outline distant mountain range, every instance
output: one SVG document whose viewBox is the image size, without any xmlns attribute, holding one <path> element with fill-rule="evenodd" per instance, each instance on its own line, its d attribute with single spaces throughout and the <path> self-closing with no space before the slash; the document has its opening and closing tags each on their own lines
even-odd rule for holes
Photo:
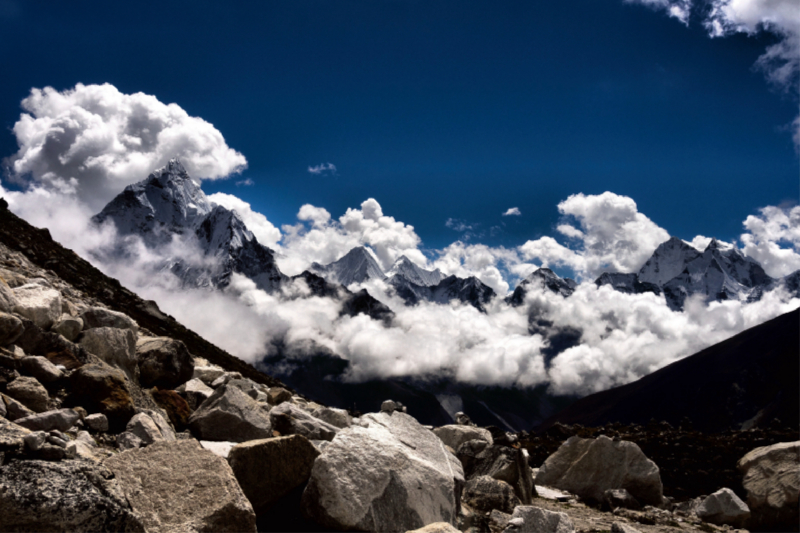
<svg viewBox="0 0 800 533">
<path fill-rule="evenodd" d="M 169 250 L 173 240 L 196 247 L 201 257 L 190 260 L 178 253 L 165 259 L 161 268 L 171 270 L 186 286 L 221 290 L 229 285 L 233 274 L 244 275 L 266 292 L 276 293 L 287 284 L 303 281 L 314 296 L 335 298 L 343 302 L 341 314 L 353 316 L 363 313 L 390 326 L 395 314 L 359 285 L 379 280 L 409 307 L 425 302 L 446 304 L 456 299 L 484 312 L 497 293 L 475 277 L 463 278 L 446 275 L 439 270 L 426 270 L 403 255 L 385 272 L 369 247 L 358 246 L 330 264 L 313 263 L 305 272 L 290 278 L 278 269 L 274 251 L 260 243 L 236 212 L 211 202 L 176 159 L 141 182 L 129 186 L 92 219 L 97 223 L 113 222 L 121 236 L 139 236 L 147 246 Z M 373 381 L 359 384 L 342 382 L 350 362 L 322 347 L 309 345 L 302 348 L 302 358 L 280 351 L 258 366 L 277 374 L 290 385 L 322 401 L 343 406 L 374 410 L 376 401 L 390 397 L 414 407 L 424 423 L 441 423 L 453 415 L 451 405 L 463 405 L 479 423 L 512 429 L 530 429 L 576 398 L 570 397 L 555 398 L 547 393 L 544 386 L 529 390 L 464 385 L 444 378 L 437 380 L 398 379 Z M 608 285 L 621 292 L 662 294 L 672 310 L 682 310 L 687 298 L 699 294 L 706 302 L 733 299 L 752 302 L 780 284 L 800 297 L 800 270 L 779 280 L 769 277 L 757 262 L 714 240 L 701 252 L 674 236 L 660 245 L 637 273 L 605 273 L 593 282 L 598 286 Z M 541 335 L 546 342 L 542 351 L 546 367 L 562 351 L 581 343 L 581 330 L 552 323 L 532 306 L 528 311 L 528 333 Z M 502 296 L 505 304 L 516 307 L 524 305 L 528 292 L 546 290 L 569 299 L 579 286 L 573 279 L 562 278 L 547 268 L 540 268 L 519 282 L 512 294 Z M 126 253 L 121 246 L 116 253 Z"/>
</svg>

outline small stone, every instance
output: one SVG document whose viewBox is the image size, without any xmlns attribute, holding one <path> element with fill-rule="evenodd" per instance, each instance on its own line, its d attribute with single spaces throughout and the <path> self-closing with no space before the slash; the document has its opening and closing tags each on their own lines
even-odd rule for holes
<svg viewBox="0 0 800 533">
<path fill-rule="evenodd" d="M 86 417 L 84 421 L 86 425 L 90 430 L 98 432 L 107 432 L 109 428 L 108 419 L 104 414 L 100 413 L 96 413 Z"/>
<path fill-rule="evenodd" d="M 126 428 L 126 432 L 130 433 L 138 437 L 141 441 L 141 446 L 146 446 L 158 441 L 164 440 L 161 431 L 151 417 L 144 413 L 140 413 L 131 418 Z"/>
<path fill-rule="evenodd" d="M 39 450 L 45 443 L 47 439 L 48 435 L 45 431 L 36 431 L 30 433 L 24 437 L 24 440 L 26 447 L 34 451 Z"/>
<path fill-rule="evenodd" d="M 223 458 L 228 459 L 231 449 L 238 443 L 233 442 L 219 441 L 209 441 L 201 440 L 200 443 L 202 447 L 210 451 L 216 455 Z M 247 441 L 250 442 L 255 442 L 253 441 Z"/>
<path fill-rule="evenodd" d="M 35 412 L 27 408 L 21 403 L 14 399 L 0 393 L 2 400 L 6 407 L 7 413 L 6 415 L 8 419 L 13 421 L 30 416 L 35 414 Z"/>
<path fill-rule="evenodd" d="M 93 461 L 98 461 L 98 458 L 94 454 L 91 447 L 84 442 L 78 440 L 69 442 L 66 446 L 66 457 L 70 459 L 81 459 Z"/>
<path fill-rule="evenodd" d="M 200 380 L 207 385 L 209 385 L 215 381 L 220 376 L 225 373 L 224 369 L 217 366 L 209 365 L 202 365 L 196 364 L 191 378 Z"/>
<path fill-rule="evenodd" d="M 22 321 L 15 316 L 4 312 L 0 312 L 0 346 L 7 346 L 13 344 L 23 333 L 25 328 Z"/>
<path fill-rule="evenodd" d="M 9 384 L 6 388 L 6 394 L 11 397 L 17 400 L 33 411 L 39 413 L 47 411 L 49 398 L 47 391 L 36 378 L 26 376 L 22 376 Z"/>
<path fill-rule="evenodd" d="M 729 488 L 722 488 L 704 499 L 696 511 L 698 517 L 707 522 L 719 525 L 728 524 L 736 527 L 743 526 L 746 521 L 750 516 L 750 510 L 746 504 Z"/>
<path fill-rule="evenodd" d="M 219 387 L 228 383 L 229 381 L 234 380 L 242 379 L 242 375 L 238 372 L 225 372 L 213 381 L 210 386 L 215 389 Z"/>
<path fill-rule="evenodd" d="M 132 433 L 126 431 L 126 432 L 121 433 L 117 436 L 116 441 L 117 446 L 120 451 L 139 448 L 143 445 L 142 439 Z"/>
<path fill-rule="evenodd" d="M 62 314 L 61 318 L 55 323 L 51 329 L 51 331 L 59 334 L 71 342 L 73 343 L 83 329 L 84 324 L 82 319 L 78 317 L 74 317 L 68 314 Z"/>
<path fill-rule="evenodd" d="M 383 412 L 391 414 L 393 412 L 398 409 L 398 403 L 392 400 L 386 400 L 382 402 L 380 410 Z"/>
<path fill-rule="evenodd" d="M 51 435 L 47 437 L 47 442 L 48 442 L 54 445 L 62 448 L 66 448 L 67 445 L 67 441 L 58 437 Z"/>
<path fill-rule="evenodd" d="M 79 343 L 84 349 L 98 357 L 111 366 L 122 370 L 131 382 L 137 382 L 138 370 L 136 355 L 136 333 L 129 329 L 122 329 L 111 327 L 98 327 L 84 331 L 80 337 Z"/>
<path fill-rule="evenodd" d="M 24 371 L 34 377 L 42 383 L 52 383 L 59 380 L 63 377 L 63 372 L 59 369 L 45 357 L 39 356 L 26 356 L 21 359 L 20 363 Z"/>
<path fill-rule="evenodd" d="M 281 387 L 274 387 L 270 389 L 268 395 L 268 404 L 276 406 L 286 401 L 291 400 L 292 396 L 291 392 Z"/>
</svg>

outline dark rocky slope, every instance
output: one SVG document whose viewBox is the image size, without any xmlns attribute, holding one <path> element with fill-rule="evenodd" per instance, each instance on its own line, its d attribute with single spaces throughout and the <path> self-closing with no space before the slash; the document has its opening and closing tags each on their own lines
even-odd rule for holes
<svg viewBox="0 0 800 533">
<path fill-rule="evenodd" d="M 162 313 L 154 302 L 144 300 L 124 287 L 116 280 L 107 276 L 73 252 L 53 240 L 47 230 L 35 228 L 5 208 L 0 207 L 0 242 L 12 249 L 20 251 L 35 265 L 50 270 L 76 288 L 114 310 L 123 312 L 133 318 L 142 326 L 157 335 L 173 338 L 182 341 L 191 353 L 203 357 L 212 363 L 237 372 L 254 381 L 271 386 L 282 385 L 278 380 L 257 370 L 250 365 L 207 341 L 181 324 L 171 316 Z"/>
<path fill-rule="evenodd" d="M 696 430 L 711 432 L 767 425 L 777 418 L 796 430 L 800 425 L 800 308 L 747 330 L 733 337 L 665 367 L 632 383 L 585 397 L 545 421 L 539 429 L 546 429 L 556 423 L 598 426 L 613 422 L 645 424 L 654 419 L 677 426 L 687 416 Z"/>
</svg>

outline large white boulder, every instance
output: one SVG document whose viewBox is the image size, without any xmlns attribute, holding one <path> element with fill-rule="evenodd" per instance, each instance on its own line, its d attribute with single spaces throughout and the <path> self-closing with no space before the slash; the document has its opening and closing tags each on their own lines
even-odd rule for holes
<svg viewBox="0 0 800 533">
<path fill-rule="evenodd" d="M 17 303 L 16 298 L 12 290 L 2 278 L 0 278 L 0 312 L 11 313 L 15 310 Z"/>
<path fill-rule="evenodd" d="M 458 447 L 465 442 L 478 439 L 486 441 L 489 445 L 493 444 L 493 439 L 489 430 L 482 428 L 472 426 L 452 424 L 454 425 L 447 425 L 435 428 L 433 431 L 443 442 L 454 450 L 458 450 Z"/>
<path fill-rule="evenodd" d="M 743 486 L 747 493 L 747 503 L 751 511 L 753 524 L 764 530 L 788 527 L 796 527 L 800 518 L 798 497 L 800 493 L 800 441 L 779 443 L 770 446 L 755 448 L 738 461 L 738 468 L 744 475 Z"/>
<path fill-rule="evenodd" d="M 391 414 L 385 412 L 362 416 L 361 423 L 368 427 L 354 426 L 342 429 L 314 462 L 309 482 L 303 494 L 302 505 L 305 515 L 324 526 L 340 529 L 384 532 L 413 530 L 435 522 L 455 524 L 460 506 L 460 494 L 464 481 L 462 466 L 456 457 L 448 451 L 440 439 L 409 415 L 396 411 Z"/>
<path fill-rule="evenodd" d="M 47 330 L 60 318 L 62 306 L 61 297 L 60 293 L 56 290 L 39 284 L 29 283 L 16 288 L 12 289 L 16 302 L 14 312 L 29 319 L 42 329 Z"/>
<path fill-rule="evenodd" d="M 573 493 L 585 499 L 602 502 L 604 491 L 611 489 L 625 489 L 642 504 L 659 505 L 663 499 L 663 487 L 658 466 L 644 455 L 640 448 L 635 443 L 627 441 L 615 441 L 605 436 L 601 436 L 596 439 L 586 439 L 574 436 L 563 443 L 555 453 L 548 457 L 536 476 L 535 484 L 553 487 Z"/>
</svg>

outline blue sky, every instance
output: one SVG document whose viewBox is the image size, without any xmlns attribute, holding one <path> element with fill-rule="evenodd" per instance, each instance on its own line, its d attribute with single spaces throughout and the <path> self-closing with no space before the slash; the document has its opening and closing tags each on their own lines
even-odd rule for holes
<svg viewBox="0 0 800 533">
<path fill-rule="evenodd" d="M 416 1 L 412 0 L 251 2 L 231 5 L 209 2 L 72 3 L 0 0 L 0 68 L 5 74 L 0 89 L 0 156 L 12 155 L 18 147 L 10 129 L 19 118 L 21 101 L 35 87 L 71 88 L 78 84 L 110 83 L 126 95 L 141 91 L 211 122 L 249 163 L 241 177 L 203 183 L 206 192 L 227 192 L 244 198 L 276 224 L 292 223 L 301 204 L 324 206 L 335 218 L 370 197 L 378 199 L 385 213 L 414 226 L 425 247 L 444 247 L 461 235 L 445 223 L 450 218 L 474 227 L 472 240 L 512 247 L 551 232 L 558 221 L 557 203 L 574 193 L 597 194 L 607 190 L 634 198 L 640 211 L 673 234 L 690 240 L 697 233 L 732 240 L 742 232 L 742 221 L 762 206 L 798 202 L 798 166 L 789 123 L 797 116 L 797 96 L 771 87 L 754 64 L 767 47 L 780 39 L 768 32 L 711 39 L 696 13 L 687 26 L 661 11 L 617 0 L 534 2 Z M 337 173 L 310 174 L 307 167 L 332 163 Z M 501 213 L 516 205 L 522 216 L 501 217 Z M 234 182 L 249 178 L 255 185 L 237 187 Z"/>
</svg>

